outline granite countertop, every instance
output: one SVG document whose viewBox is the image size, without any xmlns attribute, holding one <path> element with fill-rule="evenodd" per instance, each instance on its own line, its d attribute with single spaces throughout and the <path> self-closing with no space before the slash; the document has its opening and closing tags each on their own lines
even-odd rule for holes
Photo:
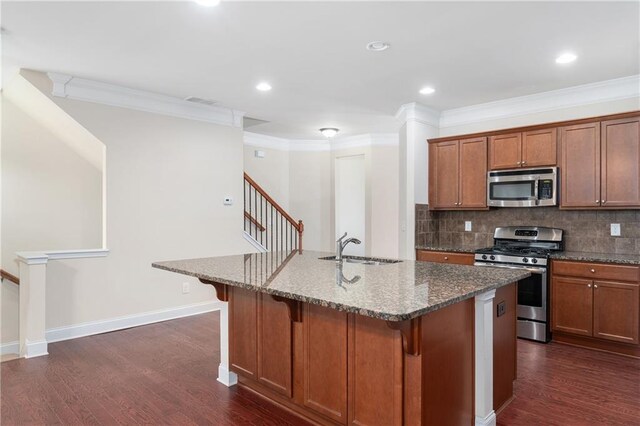
<svg viewBox="0 0 640 426">
<path fill-rule="evenodd" d="M 390 321 L 400 321 L 418 317 L 427 313 L 472 297 L 478 294 L 512 283 L 529 276 L 528 271 L 410 261 L 380 265 L 367 265 L 344 262 L 341 267 L 335 261 L 318 259 L 332 253 L 305 251 L 301 254 L 275 252 L 159 262 L 153 263 L 153 267 L 196 277 L 202 279 L 261 292 Z"/>
<path fill-rule="evenodd" d="M 416 245 L 415 248 L 416 250 L 435 251 L 449 252 L 468 253 L 475 253 L 476 248 L 460 247 L 444 246 L 434 245 L 436 246 L 422 245 Z"/>
<path fill-rule="evenodd" d="M 596 253 L 578 252 L 567 251 L 563 252 L 555 253 L 551 255 L 551 259 L 595 262 L 636 265 L 640 265 L 640 254 L 625 254 L 603 253 Z"/>
</svg>

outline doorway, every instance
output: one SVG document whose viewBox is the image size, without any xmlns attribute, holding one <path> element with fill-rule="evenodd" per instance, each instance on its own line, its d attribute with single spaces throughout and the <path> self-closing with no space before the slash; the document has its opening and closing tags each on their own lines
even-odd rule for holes
<svg viewBox="0 0 640 426">
<path fill-rule="evenodd" d="M 336 157 L 335 168 L 335 218 L 336 240 L 347 231 L 349 237 L 358 238 L 362 243 L 358 245 L 350 244 L 345 248 L 344 254 L 364 256 L 366 243 L 365 239 L 366 227 L 366 178 L 365 159 L 364 155 Z"/>
</svg>

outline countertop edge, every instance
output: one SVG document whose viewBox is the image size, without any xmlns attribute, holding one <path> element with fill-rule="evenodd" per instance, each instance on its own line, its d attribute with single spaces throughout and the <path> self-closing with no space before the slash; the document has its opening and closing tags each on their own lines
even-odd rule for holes
<svg viewBox="0 0 640 426">
<path fill-rule="evenodd" d="M 514 281 L 509 280 L 508 282 L 500 281 L 490 286 L 470 292 L 462 296 L 456 297 L 428 307 L 411 312 L 407 314 L 396 314 L 369 310 L 348 305 L 337 304 L 320 299 L 309 297 L 300 296 L 286 292 L 274 290 L 269 291 L 269 287 L 258 287 L 239 282 L 216 277 L 208 276 L 167 267 L 157 263 L 152 263 L 152 267 L 159 269 L 194 277 L 199 279 L 218 283 L 276 296 L 284 297 L 289 299 L 331 308 L 339 311 L 353 313 L 386 321 L 397 322 L 413 319 L 438 310 L 443 308 L 472 298 L 478 295 L 513 283 L 526 277 L 531 276 L 529 272 L 523 270 L 521 277 Z"/>
</svg>

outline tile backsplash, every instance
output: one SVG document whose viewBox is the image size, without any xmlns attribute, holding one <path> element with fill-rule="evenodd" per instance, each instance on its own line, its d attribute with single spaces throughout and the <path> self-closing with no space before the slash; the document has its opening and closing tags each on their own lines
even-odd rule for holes
<svg viewBox="0 0 640 426">
<path fill-rule="evenodd" d="M 500 208 L 487 211 L 458 211 L 430 212 L 427 205 L 416 204 L 416 246 L 449 246 L 473 249 L 492 246 L 494 229 L 499 226 L 524 225 L 552 227 L 563 229 L 565 233 L 565 250 L 570 251 L 611 253 L 624 254 L 640 254 L 640 210 L 598 211 L 572 211 L 560 210 L 556 207 L 520 208 Z M 621 227 L 621 237 L 610 237 L 610 223 L 619 223 Z M 464 232 L 465 221 L 472 221 L 472 232 Z"/>
</svg>

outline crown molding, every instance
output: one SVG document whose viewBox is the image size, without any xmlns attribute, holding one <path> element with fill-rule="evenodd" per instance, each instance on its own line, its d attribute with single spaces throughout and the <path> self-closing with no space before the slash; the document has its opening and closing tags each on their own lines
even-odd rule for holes
<svg viewBox="0 0 640 426">
<path fill-rule="evenodd" d="M 244 131 L 244 144 L 249 146 L 292 152 L 310 152 L 333 151 L 360 147 L 377 146 L 397 146 L 399 142 L 398 135 L 393 133 L 365 134 L 346 137 L 329 141 L 323 140 L 298 140 L 281 138 Z"/>
<path fill-rule="evenodd" d="M 52 96 L 84 101 L 154 113 L 188 119 L 235 127 L 242 127 L 243 112 L 215 105 L 206 105 L 186 101 L 180 98 L 101 82 L 58 73 L 46 73 L 53 84 Z"/>
<path fill-rule="evenodd" d="M 494 120 L 503 119 L 531 114 L 612 101 L 640 97 L 640 75 L 632 76 L 592 83 L 529 95 L 447 110 L 441 112 L 439 128 L 444 128 Z"/>
<path fill-rule="evenodd" d="M 419 103 L 414 102 L 402 105 L 395 114 L 395 118 L 402 123 L 409 122 L 417 122 L 438 128 L 440 124 L 440 112 L 431 108 L 425 106 Z"/>
</svg>

